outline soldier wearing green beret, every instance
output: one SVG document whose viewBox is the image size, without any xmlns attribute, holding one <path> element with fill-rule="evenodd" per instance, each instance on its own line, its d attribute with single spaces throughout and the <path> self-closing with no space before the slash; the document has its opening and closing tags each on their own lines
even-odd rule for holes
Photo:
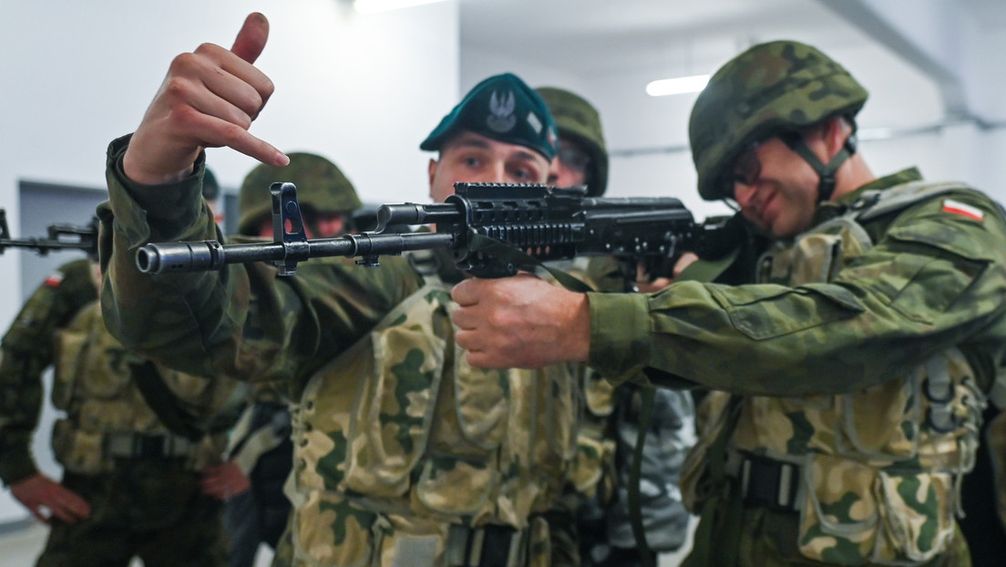
<svg viewBox="0 0 1006 567">
<path fill-rule="evenodd" d="M 292 399 L 294 468 L 286 490 L 294 505 L 288 529 L 292 565 L 548 565 L 551 552 L 547 514 L 556 506 L 574 453 L 579 394 L 566 364 L 536 370 L 475 370 L 455 343 L 448 287 L 461 276 L 448 254 L 432 254 L 385 258 L 379 270 L 356 265 L 351 259 L 332 259 L 300 265 L 296 278 L 277 279 L 275 268 L 263 265 L 234 265 L 218 272 L 151 277 L 137 272 L 131 249 L 152 238 L 211 238 L 218 230 L 196 204 L 206 146 L 227 144 L 274 166 L 285 166 L 288 158 L 246 131 L 271 92 L 273 83 L 250 63 L 264 47 L 268 23 L 260 13 L 249 16 L 231 51 L 207 44 L 176 59 L 165 80 L 184 88 L 160 90 L 135 133 L 111 142 L 107 164 L 110 204 L 101 210 L 109 230 L 101 246 L 108 274 L 103 291 L 109 326 L 125 343 L 162 362 L 203 376 L 266 377 L 285 381 Z M 420 145 L 437 153 L 427 167 L 432 198 L 443 202 L 457 181 L 544 183 L 555 148 L 554 122 L 541 98 L 513 74 L 492 76 L 474 87 Z M 209 117 L 199 101 L 221 96 L 235 111 Z"/>
<path fill-rule="evenodd" d="M 604 375 L 623 380 L 643 370 L 656 386 L 720 389 L 719 408 L 689 459 L 685 496 L 701 517 L 688 565 L 969 565 L 968 547 L 955 522 L 957 486 L 974 461 L 983 404 L 1006 359 L 1006 219 L 1000 205 L 965 184 L 925 182 L 914 167 L 882 178 L 872 174 L 855 143 L 855 116 L 867 99 L 866 90 L 839 64 L 815 48 L 793 41 L 778 41 L 752 47 L 721 67 L 699 97 L 690 116 L 690 136 L 700 195 L 707 199 L 733 199 L 748 222 L 775 242 L 749 270 L 751 283 L 736 286 L 679 280 L 655 295 L 578 293 L 556 289 L 532 277 L 464 281 L 453 289 L 458 343 L 467 348 L 472 365 L 537 367 L 562 361 L 586 361 Z"/>
<path fill-rule="evenodd" d="M 635 446 L 639 440 L 641 388 L 631 381 L 617 389 L 592 369 L 584 375 L 585 417 L 578 435 L 578 457 L 572 473 L 574 488 L 586 498 L 577 511 L 581 564 L 587 566 L 630 566 L 656 562 L 656 553 L 676 550 L 685 540 L 689 516 L 681 500 L 678 486 L 682 463 L 694 439 L 694 411 L 690 393 L 662 388 L 656 394 L 655 412 L 646 427 L 640 482 L 646 485 L 639 511 L 646 534 L 646 548 L 641 547 L 632 533 L 628 493 Z M 592 104 L 577 94 L 561 88 L 539 87 L 537 91 L 547 103 L 555 118 L 559 134 L 557 155 L 552 164 L 548 183 L 563 187 L 584 185 L 591 196 L 603 196 L 607 187 L 608 156 L 599 114 Z M 618 263 L 609 258 L 582 258 L 574 261 L 572 269 L 605 291 L 625 291 L 626 283 Z"/>
<path fill-rule="evenodd" d="M 209 420 L 227 403 L 234 385 L 226 380 L 213 384 L 154 365 L 127 351 L 105 330 L 97 298 L 97 274 L 95 260 L 81 259 L 64 264 L 38 287 L 19 313 L 0 344 L 0 477 L 13 494 L 34 516 L 52 527 L 37 566 L 126 566 L 135 555 L 149 565 L 225 565 L 219 501 L 202 494 L 198 471 L 220 460 L 226 439 L 222 432 L 228 424 Z M 51 442 L 57 460 L 63 467 L 63 479 L 59 483 L 38 470 L 29 448 L 42 405 L 42 372 L 51 365 L 55 371 L 51 403 L 66 416 L 56 421 Z M 158 380 L 171 399 L 155 402 L 138 381 Z M 168 423 L 161 412 L 173 411 L 184 424 Z M 207 185 L 207 204 L 217 188 Z"/>
<path fill-rule="evenodd" d="M 292 468 L 293 448 L 290 438 L 291 427 L 285 383 L 263 381 L 253 383 L 247 406 L 230 436 L 227 462 L 204 471 L 203 483 L 209 494 L 226 501 L 224 523 L 228 539 L 228 563 L 230 567 L 252 567 L 261 543 L 266 543 L 275 550 L 286 526 L 291 506 L 283 491 L 283 486 Z M 362 205 L 353 186 L 337 165 L 320 155 L 303 152 L 289 152 L 290 164 L 284 167 L 259 164 L 244 178 L 239 197 L 239 232 L 242 236 L 272 238 L 273 232 L 269 186 L 278 179 L 296 184 L 306 232 L 309 238 L 334 237 L 353 230 L 353 212 Z"/>
</svg>

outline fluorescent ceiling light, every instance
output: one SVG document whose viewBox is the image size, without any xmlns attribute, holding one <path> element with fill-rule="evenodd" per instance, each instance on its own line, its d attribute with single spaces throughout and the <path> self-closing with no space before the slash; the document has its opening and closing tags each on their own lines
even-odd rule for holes
<svg viewBox="0 0 1006 567">
<path fill-rule="evenodd" d="M 376 13 L 440 2 L 445 0 L 354 0 L 354 7 L 357 12 L 365 14 Z"/>
<path fill-rule="evenodd" d="M 707 74 L 705 75 L 699 75 L 657 80 L 650 82 L 646 87 L 646 93 L 651 96 L 665 96 L 689 93 L 700 92 L 707 84 L 711 76 Z"/>
</svg>

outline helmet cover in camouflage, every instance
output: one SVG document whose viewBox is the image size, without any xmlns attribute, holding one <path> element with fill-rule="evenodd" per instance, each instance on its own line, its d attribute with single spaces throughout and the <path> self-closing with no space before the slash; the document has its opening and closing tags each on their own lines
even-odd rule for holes
<svg viewBox="0 0 1006 567">
<path fill-rule="evenodd" d="M 745 146 L 780 132 L 811 126 L 836 115 L 853 116 L 861 109 L 869 94 L 845 68 L 815 48 L 795 41 L 776 41 L 754 46 L 725 64 L 713 76 L 695 103 L 690 116 L 689 133 L 693 159 L 698 175 L 698 190 L 703 199 L 710 200 L 732 197 L 732 187 L 722 182 L 724 171 Z"/>
<path fill-rule="evenodd" d="M 553 87 L 541 87 L 536 90 L 550 108 L 557 126 L 560 139 L 570 140 L 582 146 L 591 158 L 587 179 L 589 196 L 599 196 L 605 193 L 608 174 L 608 156 L 599 114 L 592 104 L 581 97 L 567 90 Z"/>
<path fill-rule="evenodd" d="M 257 235 L 257 225 L 271 213 L 271 199 L 268 188 L 275 182 L 292 182 L 297 186 L 299 203 L 306 210 L 321 213 L 339 213 L 352 211 L 363 206 L 352 184 L 335 164 L 325 158 L 315 154 L 300 152 L 292 152 L 287 154 L 290 159 L 289 165 L 282 167 L 260 164 L 245 177 L 240 190 L 239 205 L 239 234 Z"/>
</svg>

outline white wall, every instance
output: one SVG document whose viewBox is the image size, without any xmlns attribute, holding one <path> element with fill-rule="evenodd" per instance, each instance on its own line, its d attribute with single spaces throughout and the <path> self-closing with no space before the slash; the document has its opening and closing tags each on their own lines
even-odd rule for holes
<svg viewBox="0 0 1006 567">
<path fill-rule="evenodd" d="M 173 56 L 207 41 L 229 46 L 247 13 L 258 9 L 271 21 L 271 38 L 257 65 L 276 82 L 276 93 L 251 131 L 282 149 L 315 151 L 327 155 L 343 168 L 366 201 L 427 200 L 426 158 L 417 145 L 456 102 L 458 90 L 458 9 L 454 2 L 366 16 L 353 13 L 345 0 L 212 0 L 174 0 L 170 2 L 36 0 L 32 2 L 5 2 L 0 25 L 0 75 L 3 87 L 0 93 L 0 206 L 7 209 L 12 232 L 19 235 L 17 189 L 21 179 L 88 186 L 104 187 L 104 153 L 109 140 L 134 129 L 159 85 Z M 4 284 L 0 299 L 0 323 L 5 329 L 20 305 L 18 253 L 0 256 Z M 223 185 L 236 187 L 255 162 L 230 150 L 209 150 L 209 162 Z M 0 493 L 0 522 L 23 516 L 23 510 Z M 36 450 L 48 451 L 48 439 L 36 439 Z"/>
</svg>

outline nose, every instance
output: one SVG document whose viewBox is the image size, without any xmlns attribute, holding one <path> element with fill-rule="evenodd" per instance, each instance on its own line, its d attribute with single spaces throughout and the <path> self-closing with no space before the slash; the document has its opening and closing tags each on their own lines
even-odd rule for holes
<svg viewBox="0 0 1006 567">
<path fill-rule="evenodd" d="M 756 190 L 756 185 L 749 185 L 734 181 L 734 199 L 743 210 L 749 207 L 753 201 Z"/>
</svg>

